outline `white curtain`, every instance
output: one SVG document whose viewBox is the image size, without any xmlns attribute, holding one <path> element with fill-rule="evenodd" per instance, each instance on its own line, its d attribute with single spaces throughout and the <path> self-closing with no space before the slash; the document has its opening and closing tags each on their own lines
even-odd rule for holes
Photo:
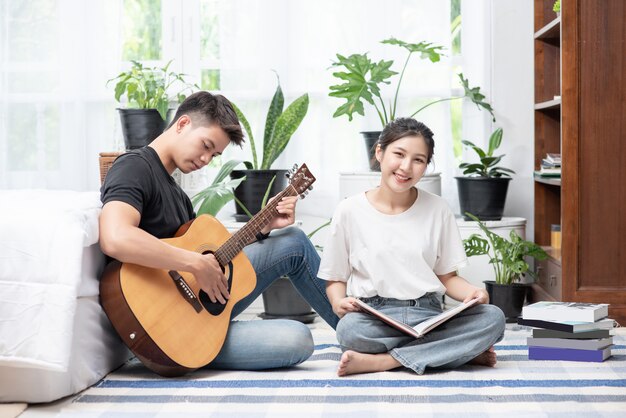
<svg viewBox="0 0 626 418">
<path fill-rule="evenodd" d="M 118 129 L 117 115 L 112 105 L 110 88 L 105 87 L 106 80 L 119 71 L 119 2 L 103 0 L 86 2 L 79 0 L 0 0 L 0 188 L 32 188 L 94 190 L 98 187 L 98 152 L 109 150 Z"/>
<path fill-rule="evenodd" d="M 329 217 L 339 199 L 339 172 L 368 171 L 365 145 L 359 131 L 380 130 L 381 126 L 375 110 L 366 104 L 366 117 L 357 116 L 351 123 L 345 116 L 333 119 L 332 114 L 343 101 L 328 96 L 330 85 L 339 84 L 329 68 L 337 53 L 344 55 L 368 52 L 371 60 L 394 59 L 393 69 L 399 73 L 406 58 L 406 49 L 380 44 L 382 40 L 392 37 L 414 43 L 425 40 L 445 47 L 447 56 L 435 65 L 414 55 L 405 75 L 400 95 L 398 116 L 408 116 L 419 108 L 418 104 L 425 98 L 450 97 L 455 77 L 452 71 L 450 16 L 450 2 L 389 0 L 385 2 L 370 0 L 296 2 L 285 0 L 263 1 L 236 0 L 223 3 L 221 33 L 222 87 L 224 94 L 245 109 L 258 142 L 261 136 L 268 104 L 276 85 L 273 69 L 280 74 L 282 87 L 288 103 L 307 91 L 310 97 L 309 114 L 274 167 L 289 167 L 294 163 L 306 162 L 317 178 L 316 190 L 299 205 L 309 213 Z M 453 162 L 449 108 L 446 104 L 432 106 L 417 116 L 435 132 L 436 147 L 434 171 L 446 173 L 452 172 Z M 392 99 L 398 76 L 394 76 L 382 96 L 387 100 Z M 249 158 L 247 147 L 241 155 Z"/>
<path fill-rule="evenodd" d="M 350 123 L 346 117 L 333 118 L 332 114 L 343 101 L 328 96 L 329 86 L 339 83 L 329 68 L 337 53 L 344 55 L 367 52 L 373 60 L 394 59 L 393 70 L 400 71 L 406 57 L 405 49 L 379 43 L 391 36 L 409 42 L 427 41 L 446 47 L 447 55 L 436 65 L 413 56 L 404 78 L 396 116 L 406 116 L 414 112 L 425 99 L 451 96 L 459 92 L 454 67 L 467 68 L 468 58 L 451 57 L 450 1 L 410 0 L 326 0 L 304 1 L 274 0 L 231 0 L 213 2 L 219 8 L 219 29 L 221 92 L 240 106 L 252 124 L 259 154 L 267 107 L 276 86 L 274 70 L 279 73 L 287 104 L 305 92 L 311 96 L 308 115 L 273 168 L 285 168 L 305 161 L 318 180 L 314 192 L 300 204 L 300 209 L 314 215 L 329 216 L 339 200 L 338 181 L 340 172 L 367 171 L 366 150 L 359 131 L 381 129 L 377 114 L 367 104 L 365 117 L 358 116 Z M 42 0 L 22 1 L 0 0 L 0 66 L 0 188 L 57 188 L 95 191 L 99 186 L 97 153 L 119 149 L 120 129 L 111 87 L 105 87 L 105 82 L 123 68 L 120 58 L 121 1 Z M 433 171 L 442 173 L 444 197 L 454 203 L 456 194 L 449 105 L 445 103 L 432 106 L 417 116 L 434 131 L 436 144 Z M 209 181 L 215 170 L 208 169 L 187 181 L 195 187 Z M 247 144 L 242 151 L 232 147 L 224 158 L 251 159 Z M 382 96 L 390 101 L 397 81 L 397 75 Z M 197 7 L 197 0 L 175 3 L 180 8 Z M 470 3 L 475 7 L 482 8 L 485 1 Z M 463 115 L 470 118 L 472 107 Z M 482 90 L 488 92 L 488 86 L 481 84 Z M 478 80 L 485 82 L 479 70 Z"/>
</svg>

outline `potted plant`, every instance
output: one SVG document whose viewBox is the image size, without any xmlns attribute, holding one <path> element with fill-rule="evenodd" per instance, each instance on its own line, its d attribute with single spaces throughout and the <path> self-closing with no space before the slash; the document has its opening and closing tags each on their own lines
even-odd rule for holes
<svg viewBox="0 0 626 418">
<path fill-rule="evenodd" d="M 536 244 L 522 239 L 514 230 L 510 231 L 509 239 L 500 236 L 493 232 L 480 220 L 472 214 L 466 212 L 465 214 L 468 218 L 477 222 L 485 237 L 477 234 L 473 234 L 463 241 L 465 251 L 468 257 L 483 255 L 487 255 L 495 273 L 495 281 L 484 281 L 491 303 L 501 308 L 506 317 L 513 321 L 520 315 L 529 285 L 519 283 L 520 278 L 527 273 L 534 278 L 534 274 L 530 269 L 524 257 L 530 257 L 540 260 L 547 258 L 546 252 Z"/>
<path fill-rule="evenodd" d="M 427 59 L 434 63 L 439 61 L 444 48 L 428 42 L 409 43 L 393 38 L 380 41 L 384 44 L 395 45 L 406 49 L 408 53 L 400 74 L 392 70 L 393 60 L 373 62 L 366 53 L 346 56 L 336 54 L 337 59 L 330 67 L 340 67 L 342 71 L 333 72 L 333 76 L 341 80 L 341 84 L 331 86 L 329 96 L 347 100 L 344 104 L 338 107 L 332 117 L 346 115 L 351 122 L 355 113 L 364 116 L 364 101 L 373 106 L 379 117 L 382 128 L 389 122 L 396 118 L 398 98 L 405 71 L 413 54 L 418 52 L 421 59 Z M 458 76 L 464 91 L 463 95 L 438 99 L 426 104 L 408 116 L 413 117 L 426 108 L 440 102 L 468 98 L 480 108 L 486 109 L 493 116 L 493 110 L 489 104 L 484 101 L 485 97 L 480 91 L 479 87 L 469 87 L 469 81 L 460 72 Z M 362 132 L 369 155 L 370 166 L 371 170 L 380 170 L 373 158 L 373 147 L 380 134 L 379 130 Z M 389 78 L 399 74 L 394 96 L 391 100 L 383 100 L 381 88 L 385 84 L 390 84 Z M 388 108 L 385 103 L 389 104 Z"/>
<path fill-rule="evenodd" d="M 305 323 L 312 323 L 317 315 L 313 310 L 309 303 L 301 296 L 287 277 L 281 277 L 275 281 L 263 292 L 262 297 L 264 308 L 264 312 L 258 315 L 264 319 L 273 319 L 280 318 L 293 319 Z M 311 232 L 306 235 L 310 239 L 320 230 L 330 225 L 330 219 L 328 221 L 319 226 Z M 319 252 L 324 250 L 320 245 L 314 245 Z"/>
<path fill-rule="evenodd" d="M 235 111 L 248 136 L 252 154 L 252 162 L 245 161 L 246 169 L 242 170 L 233 170 L 231 174 L 232 179 L 247 178 L 235 190 L 235 196 L 238 202 L 235 215 L 238 220 L 248 220 L 250 214 L 255 215 L 262 207 L 262 197 L 267 194 L 274 196 L 286 187 L 286 169 L 271 169 L 273 164 L 288 144 L 292 136 L 300 125 L 308 110 L 309 100 L 308 94 L 304 94 L 296 99 L 284 109 L 284 96 L 277 75 L 277 87 L 269 106 L 265 122 L 262 159 L 259 161 L 257 154 L 256 145 L 250 124 L 239 107 L 232 103 Z"/>
<path fill-rule="evenodd" d="M 503 128 L 498 128 L 490 136 L 488 147 L 486 151 L 476 145 L 472 141 L 465 140 L 461 142 L 475 151 L 479 158 L 479 162 L 475 163 L 462 162 L 458 167 L 463 170 L 463 176 L 456 176 L 461 213 L 472 213 L 482 220 L 500 220 L 503 214 L 509 182 L 511 179 L 510 174 L 514 174 L 513 170 L 499 166 L 500 161 L 504 155 L 497 156 L 493 154 L 501 145 L 503 134 Z M 465 215 L 464 220 L 471 220 Z"/>
<path fill-rule="evenodd" d="M 120 114 L 123 135 L 126 149 L 128 150 L 142 147 L 148 144 L 165 130 L 171 110 L 168 105 L 175 97 L 180 104 L 186 97 L 185 92 L 191 92 L 194 88 L 199 89 L 198 85 L 186 83 L 184 75 L 168 70 L 173 61 L 169 61 L 163 68 L 153 67 L 146 67 L 138 61 L 132 61 L 132 68 L 107 81 L 107 85 L 111 82 L 116 81 L 115 88 L 115 100 L 121 103 L 122 96 L 126 96 L 126 107 L 117 109 Z M 177 94 L 170 94 L 170 90 L 177 86 Z"/>
<path fill-rule="evenodd" d="M 204 189 L 192 197 L 192 203 L 197 215 L 208 214 L 216 216 L 223 206 L 234 198 L 233 189 L 237 187 L 241 182 L 245 180 L 245 177 L 226 180 L 232 171 L 242 161 L 234 160 L 230 160 L 222 165 L 212 183 Z"/>
</svg>

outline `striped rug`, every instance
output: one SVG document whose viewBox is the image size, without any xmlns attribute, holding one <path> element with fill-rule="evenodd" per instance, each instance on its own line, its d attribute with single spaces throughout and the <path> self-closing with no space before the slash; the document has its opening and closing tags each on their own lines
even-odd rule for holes
<svg viewBox="0 0 626 418">
<path fill-rule="evenodd" d="M 431 372 L 419 376 L 407 371 L 386 372 L 339 378 L 335 373 L 341 352 L 333 332 L 327 329 L 314 329 L 315 352 L 309 360 L 294 369 L 259 372 L 232 372 L 201 370 L 185 378 L 165 379 L 148 372 L 138 361 L 132 361 L 77 397 L 61 414 L 73 416 L 107 417 L 130 416 L 153 417 L 205 416 L 286 417 L 354 417 L 477 416 L 483 417 L 522 416 L 626 416 L 626 337 L 616 336 L 613 358 L 603 363 L 592 363 L 553 361 L 528 361 L 526 341 L 529 330 L 515 325 L 509 325 L 504 340 L 497 345 L 498 365 L 494 368 L 466 366 L 453 371 Z"/>
</svg>

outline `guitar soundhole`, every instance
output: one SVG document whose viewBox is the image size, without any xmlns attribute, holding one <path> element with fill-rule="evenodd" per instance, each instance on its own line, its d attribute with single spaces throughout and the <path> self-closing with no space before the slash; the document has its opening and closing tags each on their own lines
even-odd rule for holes
<svg viewBox="0 0 626 418">
<path fill-rule="evenodd" d="M 214 316 L 217 316 L 221 314 L 225 308 L 228 301 L 228 299 L 225 304 L 221 304 L 219 301 L 213 302 L 211 301 L 208 295 L 204 290 L 200 290 L 199 294 L 199 298 L 200 302 L 207 311 Z M 228 263 L 228 288 L 229 294 L 232 286 L 233 268 L 232 261 Z M 202 254 L 208 254 L 213 253 L 212 251 L 206 251 Z M 223 272 L 227 271 L 222 265 L 221 267 Z"/>
</svg>

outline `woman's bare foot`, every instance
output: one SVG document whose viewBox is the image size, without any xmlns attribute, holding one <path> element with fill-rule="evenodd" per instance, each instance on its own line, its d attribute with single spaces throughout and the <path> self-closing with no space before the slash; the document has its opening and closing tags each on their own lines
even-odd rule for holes
<svg viewBox="0 0 626 418">
<path fill-rule="evenodd" d="M 494 367 L 497 361 L 496 354 L 493 346 L 486 351 L 480 354 L 476 357 L 467 363 L 469 364 L 486 366 L 489 367 Z"/>
<path fill-rule="evenodd" d="M 337 372 L 338 376 L 344 376 L 352 374 L 363 373 L 387 371 L 401 366 L 399 362 L 389 354 L 385 353 L 379 354 L 366 354 L 348 350 L 342 354 L 339 366 Z"/>
</svg>

